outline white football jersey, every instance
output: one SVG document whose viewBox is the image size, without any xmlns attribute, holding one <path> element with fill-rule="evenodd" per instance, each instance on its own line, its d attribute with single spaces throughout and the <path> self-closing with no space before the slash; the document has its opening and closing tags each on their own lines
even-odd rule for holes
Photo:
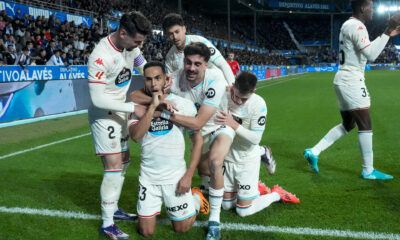
<svg viewBox="0 0 400 240">
<path fill-rule="evenodd" d="M 184 63 L 183 64 L 184 55 L 183 51 L 179 51 L 175 45 L 173 45 L 168 52 L 166 56 L 165 62 L 167 69 L 167 73 L 171 73 L 176 71 L 180 69 L 183 69 Z M 210 41 L 205 38 L 201 36 L 195 35 L 186 35 L 186 39 L 185 46 L 191 43 L 192 42 L 200 42 L 205 44 L 210 50 L 211 56 L 209 62 L 209 68 L 213 68 L 213 64 L 218 58 L 222 57 L 221 53 L 219 51 Z"/>
<path fill-rule="evenodd" d="M 126 101 L 126 95 L 131 82 L 132 73 L 134 66 L 142 75 L 142 69 L 146 61 L 142 55 L 139 48 L 135 48 L 131 51 L 124 50 L 122 51 L 116 48 L 111 41 L 110 35 L 100 40 L 89 57 L 88 66 L 88 84 L 105 84 L 105 94 L 113 100 L 125 103 Z M 89 113 L 92 117 L 101 116 L 108 113 L 107 110 L 96 108 L 92 102 L 89 108 Z M 121 117 L 126 115 L 126 113 L 118 113 Z"/>
<path fill-rule="evenodd" d="M 352 17 L 344 23 L 341 28 L 339 39 L 339 60 L 340 58 L 339 70 L 336 78 L 335 76 L 334 84 L 339 85 L 351 84 L 351 82 L 356 81 L 364 80 L 364 72 L 367 61 L 367 58 L 360 52 L 371 45 L 369 37 L 368 32 L 365 25 L 359 20 Z"/>
<path fill-rule="evenodd" d="M 231 99 L 230 94 L 226 94 L 228 95 L 228 108 L 233 116 L 233 117 L 240 125 L 246 129 L 262 133 L 265 129 L 267 110 L 266 104 L 263 98 L 256 94 L 252 94 L 250 98 L 242 105 L 238 105 L 234 103 Z M 253 160 L 259 161 L 260 154 L 258 144 L 253 144 L 246 140 L 236 134 L 231 146 L 230 150 L 227 155 L 225 159 L 228 161 L 237 162 Z"/>
<path fill-rule="evenodd" d="M 149 130 L 140 141 L 141 151 L 140 178 L 147 182 L 155 184 L 172 184 L 177 182 L 183 176 L 186 171 L 186 163 L 184 158 L 185 148 L 185 129 L 168 120 L 157 118 L 153 118 Z M 195 116 L 197 112 L 193 102 L 173 94 L 171 94 L 165 99 L 174 103 L 179 110 L 180 114 L 188 116 Z M 131 113 L 128 119 L 128 126 L 137 123 L 139 120 L 135 114 Z"/>
<path fill-rule="evenodd" d="M 205 104 L 213 106 L 217 108 L 216 112 L 209 120 L 206 124 L 201 130 L 203 136 L 217 129 L 219 126 L 214 123 L 214 119 L 217 113 L 222 109 L 226 109 L 227 103 L 225 95 L 226 95 L 226 88 L 227 84 L 223 75 L 221 71 L 215 68 L 216 69 L 206 69 L 204 79 L 200 84 L 192 88 L 189 84 L 187 80 L 183 69 L 174 72 L 170 75 L 174 78 L 171 88 L 171 92 L 178 95 L 190 100 L 195 104 L 198 111 L 203 103 Z"/>
</svg>

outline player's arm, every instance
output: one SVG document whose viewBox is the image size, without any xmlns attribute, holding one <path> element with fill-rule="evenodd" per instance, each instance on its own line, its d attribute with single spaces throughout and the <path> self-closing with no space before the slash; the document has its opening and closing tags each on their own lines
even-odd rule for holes
<svg viewBox="0 0 400 240">
<path fill-rule="evenodd" d="M 199 131 L 209 120 L 217 110 L 217 107 L 210 105 L 206 104 L 202 104 L 198 112 L 197 116 L 194 117 L 190 116 L 186 116 L 179 114 L 175 113 L 171 114 L 170 119 L 172 121 L 180 125 L 190 129 L 192 130 Z"/>
<path fill-rule="evenodd" d="M 156 109 L 159 104 L 159 101 L 160 95 L 155 94 L 152 99 L 152 101 L 143 117 L 138 121 L 132 122 L 128 122 L 130 136 L 135 142 L 139 142 L 141 139 L 147 132 L 150 126 L 154 113 Z"/>
<path fill-rule="evenodd" d="M 144 66 L 147 62 L 145 58 L 143 56 L 139 49 L 137 50 L 140 52 L 134 59 L 134 66 L 137 71 L 143 76 L 143 68 Z"/>
<path fill-rule="evenodd" d="M 203 139 L 202 135 L 200 131 L 193 131 L 190 135 L 190 139 L 192 144 L 192 148 L 191 153 L 190 162 L 187 170 L 183 177 L 182 177 L 178 183 L 177 189 L 177 193 L 178 193 L 182 194 L 188 192 L 191 188 L 192 176 L 193 178 L 194 173 L 197 168 L 198 164 L 199 164 L 202 152 Z"/>
<path fill-rule="evenodd" d="M 388 26 L 383 34 L 376 38 L 373 42 L 369 42 L 368 34 L 366 29 L 358 30 L 356 36 L 356 46 L 358 46 L 362 54 L 370 61 L 374 61 L 378 57 L 385 47 L 390 37 L 399 34 L 398 27 L 400 23 L 400 14 L 398 14 L 392 17 L 391 17 L 389 21 Z"/>
<path fill-rule="evenodd" d="M 141 89 L 139 89 L 132 92 L 129 97 L 130 101 L 134 102 L 141 105 L 149 105 L 151 103 L 152 99 L 151 97 L 146 94 L 145 93 L 143 88 Z"/>
</svg>

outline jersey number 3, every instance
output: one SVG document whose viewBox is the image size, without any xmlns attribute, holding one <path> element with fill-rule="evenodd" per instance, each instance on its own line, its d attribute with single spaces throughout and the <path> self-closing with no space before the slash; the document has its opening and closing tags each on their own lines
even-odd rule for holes
<svg viewBox="0 0 400 240">
<path fill-rule="evenodd" d="M 342 66 L 345 62 L 345 55 L 343 50 L 340 50 L 339 55 L 339 62 Z"/>
</svg>

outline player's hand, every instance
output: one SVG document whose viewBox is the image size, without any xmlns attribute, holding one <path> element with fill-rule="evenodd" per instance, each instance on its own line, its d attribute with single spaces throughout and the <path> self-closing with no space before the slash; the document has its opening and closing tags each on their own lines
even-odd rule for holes
<svg viewBox="0 0 400 240">
<path fill-rule="evenodd" d="M 173 102 L 163 99 L 165 100 L 162 100 L 159 106 L 158 110 L 166 110 L 172 113 L 176 112 L 174 111 L 179 111 L 178 109 Z"/>
<path fill-rule="evenodd" d="M 388 26 L 385 32 L 387 34 L 391 36 L 392 36 L 392 32 L 400 25 L 400 13 L 395 15 L 391 17 L 390 18 L 388 24 Z"/>
<path fill-rule="evenodd" d="M 145 114 L 147 110 L 147 106 L 137 104 L 136 103 L 134 112 L 138 119 L 141 119 Z"/>
<path fill-rule="evenodd" d="M 233 86 L 233 84 L 231 85 L 227 85 L 226 88 L 226 92 L 230 92 L 230 91 Z"/>
<path fill-rule="evenodd" d="M 161 101 L 161 98 L 162 94 L 158 92 L 157 93 L 153 93 L 151 105 L 156 108 L 160 105 Z"/>
<path fill-rule="evenodd" d="M 176 191 L 179 194 L 183 194 L 189 192 L 191 188 L 192 177 L 185 174 L 180 180 L 178 183 Z"/>
<path fill-rule="evenodd" d="M 166 77 L 166 81 L 163 91 L 166 92 L 171 88 L 172 84 L 174 79 L 173 76 L 167 75 Z"/>
<path fill-rule="evenodd" d="M 215 119 L 214 122 L 219 125 L 223 125 L 228 126 L 234 129 L 235 130 L 239 127 L 239 123 L 234 120 L 232 115 L 228 109 L 228 113 L 222 110 L 218 113 L 220 114 L 217 114 Z"/>
</svg>

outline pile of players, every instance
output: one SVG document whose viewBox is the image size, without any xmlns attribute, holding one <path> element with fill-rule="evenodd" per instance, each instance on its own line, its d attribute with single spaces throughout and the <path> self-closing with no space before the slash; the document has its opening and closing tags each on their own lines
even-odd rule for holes
<svg viewBox="0 0 400 240">
<path fill-rule="evenodd" d="M 257 77 L 249 72 L 241 72 L 235 78 L 228 64 L 218 50 L 206 38 L 187 34 L 181 15 L 171 13 L 165 16 L 163 23 L 164 32 L 173 44 L 166 57 L 165 66 L 159 62 L 146 62 L 140 51 L 144 39 L 151 31 L 151 23 L 139 12 L 130 12 L 121 17 L 119 29 L 100 41 L 92 53 L 88 64 L 90 96 L 92 103 L 89 109 L 89 118 L 96 154 L 101 156 L 104 167 L 104 175 L 100 190 L 102 217 L 100 232 L 112 239 L 128 239 L 129 235 L 120 230 L 114 223 L 114 219 L 132 219 L 136 216 L 124 212 L 117 206 L 129 161 L 129 138 L 141 144 L 141 156 L 137 210 L 139 219 L 139 232 L 146 237 L 152 236 L 156 228 L 156 216 L 160 214 L 163 201 L 175 232 L 185 232 L 192 226 L 199 212 L 210 213 L 207 239 L 220 239 L 220 209 L 234 209 L 242 217 L 256 213 L 277 201 L 299 203 L 299 198 L 276 185 L 270 189 L 259 181 L 260 162 L 264 162 L 270 174 L 274 174 L 276 165 L 269 147 L 259 145 L 265 128 L 267 109 L 264 99 L 255 93 Z M 131 93 L 127 102 L 126 96 L 131 80 L 133 67 L 137 69 L 144 78 L 144 88 Z M 397 18 L 392 21 L 379 44 L 372 42 L 370 59 L 379 55 L 381 45 L 385 45 L 389 35 L 394 35 Z M 371 0 L 356 0 L 355 17 L 361 19 L 366 14 Z M 189 165 L 187 167 L 184 157 L 186 131 L 191 140 Z M 305 155 L 314 169 L 318 170 L 315 149 L 305 151 Z M 193 176 L 196 168 L 202 179 L 201 188 L 191 188 Z M 348 115 L 352 125 L 360 119 L 351 106 Z M 368 35 L 359 46 L 358 52 L 369 47 Z M 378 174 L 376 170 L 362 174 L 365 179 L 370 174 Z M 358 51 L 354 56 L 349 56 L 347 63 L 356 59 Z M 340 72 L 348 71 L 342 64 Z M 210 196 L 209 201 L 203 194 Z"/>
</svg>

